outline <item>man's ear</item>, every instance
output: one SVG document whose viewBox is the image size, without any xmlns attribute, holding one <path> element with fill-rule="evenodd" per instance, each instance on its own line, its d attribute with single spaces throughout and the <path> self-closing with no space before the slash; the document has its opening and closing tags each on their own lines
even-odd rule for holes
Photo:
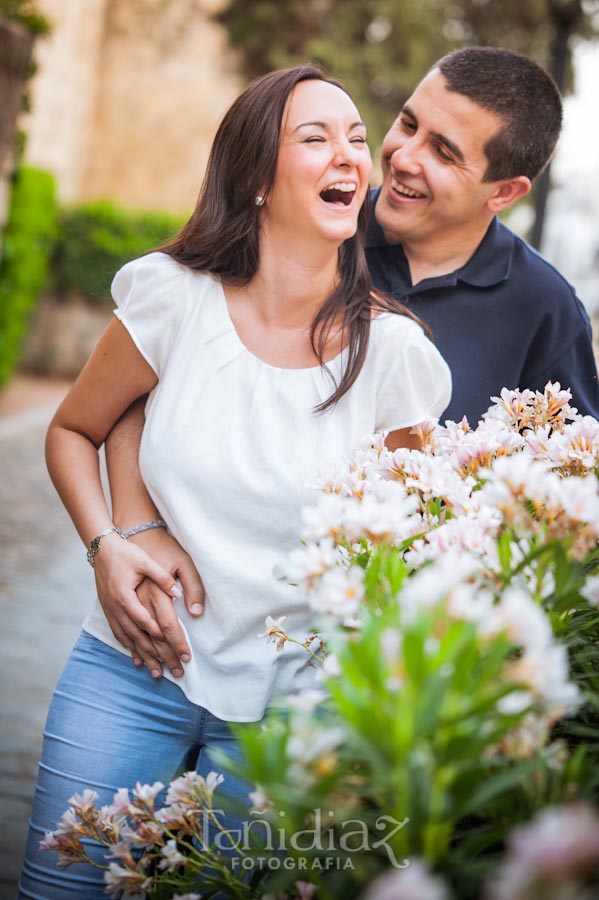
<svg viewBox="0 0 599 900">
<path fill-rule="evenodd" d="M 531 182 L 529 178 L 525 176 L 519 176 L 498 182 L 494 191 L 488 200 L 487 205 L 490 211 L 494 213 L 498 213 L 510 207 L 524 196 L 530 192 L 531 188 Z"/>
</svg>

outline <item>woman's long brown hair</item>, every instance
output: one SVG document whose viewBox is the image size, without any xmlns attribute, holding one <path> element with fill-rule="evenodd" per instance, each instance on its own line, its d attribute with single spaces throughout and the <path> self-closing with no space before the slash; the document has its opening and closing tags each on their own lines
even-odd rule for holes
<svg viewBox="0 0 599 900">
<path fill-rule="evenodd" d="M 297 84 L 312 79 L 334 84 L 346 93 L 344 86 L 313 64 L 271 72 L 253 81 L 231 106 L 221 122 L 212 146 L 197 205 L 190 219 L 177 236 L 160 249 L 185 266 L 218 275 L 224 284 L 247 285 L 254 276 L 259 265 L 259 208 L 254 202 L 258 193 L 266 198 L 274 183 L 284 113 L 288 98 Z M 338 253 L 339 278 L 335 288 L 316 315 L 311 326 L 311 343 L 318 360 L 334 381 L 335 391 L 314 410 L 323 413 L 332 408 L 356 381 L 367 354 L 373 306 L 416 318 L 398 302 L 373 291 L 364 251 L 364 241 L 371 205 L 368 197 L 359 214 L 356 234 L 342 243 Z M 324 361 L 326 346 L 332 327 L 340 317 L 342 321 L 342 339 L 347 348 L 347 362 L 339 384 L 335 382 Z"/>
</svg>

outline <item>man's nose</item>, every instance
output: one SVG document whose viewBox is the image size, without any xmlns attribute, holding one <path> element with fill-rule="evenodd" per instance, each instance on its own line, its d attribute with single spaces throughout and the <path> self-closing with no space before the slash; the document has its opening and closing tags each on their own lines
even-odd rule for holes
<svg viewBox="0 0 599 900">
<path fill-rule="evenodd" d="M 407 140 L 391 154 L 390 161 L 392 168 L 397 171 L 407 171 L 411 173 L 418 173 L 421 169 L 421 157 L 422 149 L 418 142 L 413 138 Z"/>
</svg>

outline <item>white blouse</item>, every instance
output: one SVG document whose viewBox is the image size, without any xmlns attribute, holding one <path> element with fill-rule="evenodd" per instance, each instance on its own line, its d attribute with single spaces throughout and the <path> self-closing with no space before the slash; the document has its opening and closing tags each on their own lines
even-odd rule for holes
<svg viewBox="0 0 599 900">
<path fill-rule="evenodd" d="M 150 494 L 173 535 L 193 558 L 206 590 L 206 608 L 199 620 L 190 617 L 181 599 L 174 602 L 193 653 L 182 678 L 174 679 L 189 699 L 224 720 L 244 722 L 261 719 L 266 707 L 281 704 L 285 695 L 314 684 L 314 672 L 303 649 L 288 644 L 281 653 L 260 637 L 266 615 L 286 616 L 285 630 L 304 641 L 313 620 L 300 589 L 276 579 L 273 573 L 300 542 L 301 509 L 314 495 L 313 483 L 370 432 L 400 429 L 441 414 L 450 400 L 451 382 L 448 366 L 417 324 L 402 315 L 383 313 L 372 321 L 368 353 L 358 379 L 333 410 L 317 416 L 312 409 L 333 393 L 332 381 L 321 368 L 287 369 L 265 364 L 244 347 L 230 318 L 221 282 L 208 274 L 192 271 L 159 251 L 126 264 L 116 275 L 111 290 L 118 307 L 115 313 L 160 381 L 148 397 L 139 466 Z M 98 602 L 83 628 L 122 653 L 130 653 L 115 640 Z M 345 350 L 328 365 L 339 381 L 346 358 Z"/>
</svg>

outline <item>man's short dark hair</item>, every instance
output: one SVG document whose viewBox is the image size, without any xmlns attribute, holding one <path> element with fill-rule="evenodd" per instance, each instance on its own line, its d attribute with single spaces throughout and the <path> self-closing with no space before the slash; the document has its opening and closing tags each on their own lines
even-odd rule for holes
<svg viewBox="0 0 599 900">
<path fill-rule="evenodd" d="M 483 181 L 492 182 L 524 175 L 532 180 L 541 172 L 551 157 L 560 132 L 562 119 L 562 105 L 559 91 L 552 77 L 536 63 L 526 56 L 503 48 L 483 47 L 466 47 L 449 53 L 432 67 L 439 70 L 447 83 L 447 89 L 461 94 L 498 116 L 503 123 L 499 130 L 483 147 L 489 163 Z"/>
</svg>

